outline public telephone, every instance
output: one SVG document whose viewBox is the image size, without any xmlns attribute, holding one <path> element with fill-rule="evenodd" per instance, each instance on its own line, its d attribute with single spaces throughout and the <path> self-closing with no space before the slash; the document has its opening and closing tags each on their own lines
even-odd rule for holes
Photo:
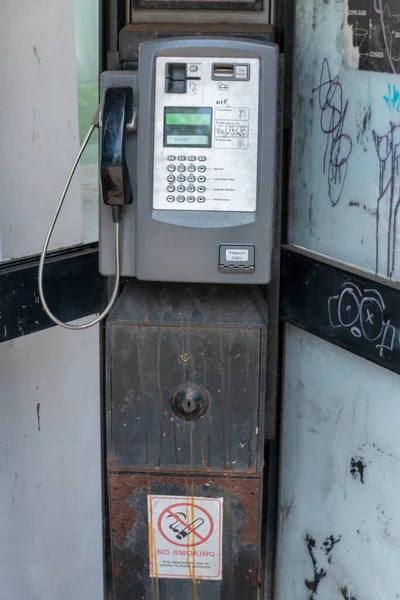
<svg viewBox="0 0 400 600">
<path fill-rule="evenodd" d="M 264 553 L 270 534 L 262 512 L 265 440 L 273 435 L 276 410 L 273 398 L 268 398 L 268 306 L 255 285 L 270 281 L 273 237 L 276 165 L 278 46 L 249 40 L 199 37 L 150 41 L 140 44 L 138 68 L 105 73 L 101 77 L 101 104 L 73 167 L 45 241 L 39 268 L 39 294 L 46 313 L 58 324 L 69 329 L 84 329 L 97 323 L 113 309 L 104 328 L 104 391 L 107 534 L 110 597 L 117 599 L 172 600 L 192 597 L 201 600 L 237 599 L 260 600 L 264 593 Z M 96 124 L 100 130 L 100 177 L 101 187 L 99 256 L 101 273 L 116 277 L 108 306 L 94 320 L 81 326 L 62 323 L 53 315 L 45 302 L 42 283 L 43 265 L 48 243 L 79 158 Z M 127 282 L 119 298 L 119 275 L 144 280 Z M 243 284 L 213 286 L 208 283 Z"/>
<path fill-rule="evenodd" d="M 133 277 L 148 281 L 243 284 L 264 284 L 270 281 L 275 202 L 278 45 L 238 38 L 195 37 L 147 41 L 139 45 L 139 69 L 108 72 L 102 74 L 99 125 L 101 136 L 100 161 L 101 192 L 99 246 L 99 266 L 101 274 Z M 59 324 L 46 305 L 42 287 L 43 263 L 54 220 L 42 254 L 39 272 L 39 292 L 45 311 Z M 99 316 L 105 316 L 112 302 Z M 64 199 L 63 195 L 55 219 Z"/>
<path fill-rule="evenodd" d="M 139 48 L 139 72 L 104 73 L 101 84 L 104 101 L 102 117 L 103 177 L 102 183 L 103 195 L 107 196 L 112 176 L 104 161 L 104 149 L 109 148 L 109 138 L 114 135 L 116 118 L 121 122 L 118 130 L 126 139 L 115 144 L 126 149 L 123 164 L 128 168 L 134 201 L 123 210 L 121 267 L 123 275 L 136 277 L 143 280 L 220 283 L 267 283 L 270 279 L 271 252 L 274 226 L 275 164 L 278 52 L 277 45 L 237 39 L 187 38 L 144 42 Z M 114 274 L 113 235 L 108 206 L 101 207 L 100 250 L 100 271 L 106 275 Z M 134 110 L 121 110 L 121 103 L 106 102 L 122 93 L 122 89 L 133 101 Z M 122 122 L 129 124 L 137 111 L 137 138 Z M 106 125 L 112 123 L 113 131 Z"/>
</svg>

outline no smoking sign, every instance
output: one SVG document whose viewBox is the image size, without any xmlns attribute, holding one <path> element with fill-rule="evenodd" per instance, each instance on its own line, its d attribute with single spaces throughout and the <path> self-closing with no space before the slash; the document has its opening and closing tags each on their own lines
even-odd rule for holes
<svg viewBox="0 0 400 600">
<path fill-rule="evenodd" d="M 211 579 L 218 580 L 222 578 L 222 537 L 223 499 L 177 496 L 148 495 L 149 542 L 150 572 L 151 577 Z"/>
</svg>

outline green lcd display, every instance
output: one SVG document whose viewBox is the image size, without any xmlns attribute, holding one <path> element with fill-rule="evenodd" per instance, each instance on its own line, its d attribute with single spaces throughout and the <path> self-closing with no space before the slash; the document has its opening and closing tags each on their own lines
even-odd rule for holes
<svg viewBox="0 0 400 600">
<path fill-rule="evenodd" d="M 211 121 L 211 114 L 197 113 L 166 113 L 166 125 L 187 125 L 191 126 L 206 125 L 210 125 Z"/>
<path fill-rule="evenodd" d="M 197 147 L 210 148 L 212 141 L 212 107 L 164 107 L 164 147 Z"/>
</svg>

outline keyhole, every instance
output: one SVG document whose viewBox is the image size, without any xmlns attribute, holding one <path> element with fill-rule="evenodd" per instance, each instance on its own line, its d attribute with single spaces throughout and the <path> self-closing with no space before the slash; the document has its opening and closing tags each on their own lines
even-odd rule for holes
<svg viewBox="0 0 400 600">
<path fill-rule="evenodd" d="M 196 408 L 196 403 L 191 399 L 187 397 L 184 402 L 183 405 L 184 411 L 188 413 L 189 413 L 193 412 Z"/>
</svg>

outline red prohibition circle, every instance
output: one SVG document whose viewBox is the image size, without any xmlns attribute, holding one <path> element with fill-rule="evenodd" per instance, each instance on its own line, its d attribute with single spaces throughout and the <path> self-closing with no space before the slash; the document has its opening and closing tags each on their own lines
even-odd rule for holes
<svg viewBox="0 0 400 600">
<path fill-rule="evenodd" d="M 194 504 L 186 503 L 177 503 L 166 508 L 162 511 L 159 517 L 158 522 L 158 528 L 161 534 L 165 540 L 172 544 L 183 547 L 194 547 L 206 542 L 211 536 L 214 530 L 214 524 L 213 520 L 211 516 L 206 510 L 201 507 Z M 190 544 L 176 542 L 167 537 L 162 528 L 161 522 L 166 513 L 169 513 L 173 516 L 179 520 L 176 516 L 171 510 L 177 507 L 181 507 L 183 506 L 188 507 L 192 507 L 204 513 L 209 520 L 210 524 L 210 530 L 208 534 L 204 538 L 194 530 L 190 529 L 182 520 L 182 524 L 186 526 L 194 536 L 201 537 L 200 541 Z"/>
</svg>

